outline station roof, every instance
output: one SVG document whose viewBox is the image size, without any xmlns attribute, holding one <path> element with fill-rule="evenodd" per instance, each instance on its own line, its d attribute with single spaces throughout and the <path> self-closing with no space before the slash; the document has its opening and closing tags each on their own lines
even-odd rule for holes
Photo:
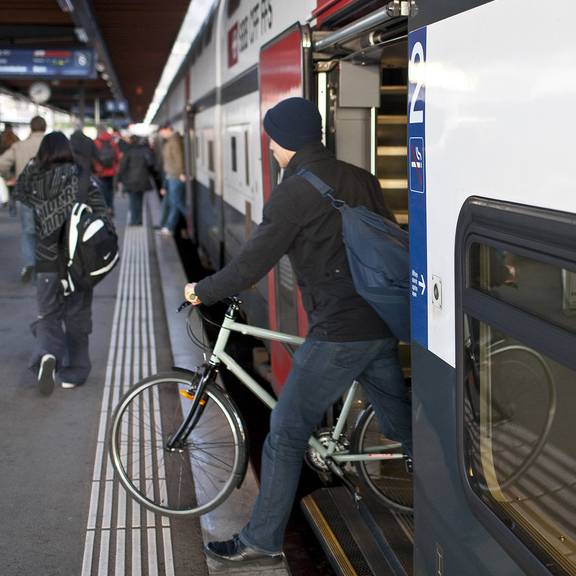
<svg viewBox="0 0 576 576">
<path fill-rule="evenodd" d="M 94 99 L 113 100 L 124 98 L 127 102 L 131 119 L 136 122 L 143 120 L 191 0 L 48 0 L 47 0 L 1 0 L 0 5 L 0 50 L 6 48 L 54 49 L 91 47 L 95 49 L 99 61 L 97 79 L 43 79 L 51 85 L 52 97 L 47 103 L 69 111 L 78 111 L 80 92 L 83 86 L 87 110 L 93 105 Z M 14 91 L 27 94 L 29 86 L 41 78 L 0 77 L 0 85 Z"/>
</svg>

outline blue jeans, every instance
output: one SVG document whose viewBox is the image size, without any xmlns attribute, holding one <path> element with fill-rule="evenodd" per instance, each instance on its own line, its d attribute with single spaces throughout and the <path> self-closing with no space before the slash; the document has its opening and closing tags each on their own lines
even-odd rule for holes
<svg viewBox="0 0 576 576">
<path fill-rule="evenodd" d="M 167 227 L 170 231 L 174 232 L 181 214 L 186 219 L 185 194 L 185 185 L 177 178 L 172 178 L 168 177 L 166 180 L 166 195 L 163 202 L 162 211 L 162 220 L 161 225 Z"/>
<path fill-rule="evenodd" d="M 99 177 L 100 189 L 104 197 L 105 202 L 108 208 L 113 211 L 114 207 L 114 176 L 108 176 L 106 177 Z"/>
<path fill-rule="evenodd" d="M 35 250 L 36 240 L 35 231 L 34 212 L 32 208 L 18 201 L 18 208 L 20 217 L 21 229 L 21 249 L 22 265 L 25 267 L 30 267 L 35 265 Z"/>
<path fill-rule="evenodd" d="M 327 409 L 345 393 L 355 378 L 361 383 L 366 397 L 373 405 L 382 431 L 387 437 L 402 442 L 406 451 L 411 455 L 411 407 L 409 395 L 398 360 L 397 342 L 393 337 L 381 340 L 354 342 L 331 342 L 307 340 L 294 355 L 292 368 L 271 416 L 271 427 L 263 447 L 260 491 L 249 522 L 241 531 L 240 538 L 245 544 L 265 553 L 281 552 L 285 528 L 291 512 L 309 436 L 321 422 Z"/>
</svg>

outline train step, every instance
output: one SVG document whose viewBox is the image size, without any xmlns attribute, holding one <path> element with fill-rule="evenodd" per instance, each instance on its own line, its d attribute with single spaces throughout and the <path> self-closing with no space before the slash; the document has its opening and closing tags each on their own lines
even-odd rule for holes
<svg viewBox="0 0 576 576">
<path fill-rule="evenodd" d="M 335 571 L 340 576 L 412 576 L 413 572 L 412 558 L 414 530 L 412 516 L 392 512 L 375 501 L 364 499 L 356 503 L 347 489 L 340 487 L 321 489 L 305 497 L 301 503 L 304 513 L 311 525 Z"/>
</svg>

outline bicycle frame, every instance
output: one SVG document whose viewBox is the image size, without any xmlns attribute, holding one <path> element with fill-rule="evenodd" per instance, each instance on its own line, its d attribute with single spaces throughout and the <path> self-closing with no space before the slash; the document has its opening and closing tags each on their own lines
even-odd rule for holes
<svg viewBox="0 0 576 576">
<path fill-rule="evenodd" d="M 232 331 L 262 339 L 278 341 L 295 345 L 304 344 L 305 338 L 236 322 L 235 317 L 238 308 L 237 304 L 232 304 L 226 313 L 213 350 L 208 363 L 215 367 L 222 363 L 256 396 L 272 410 L 278 402 L 232 358 L 224 351 Z M 401 443 L 392 443 L 385 446 L 371 448 L 370 453 L 358 454 L 351 454 L 347 452 L 336 452 L 337 446 L 348 416 L 353 404 L 355 394 L 359 385 L 355 380 L 346 395 L 343 406 L 326 447 L 316 438 L 312 435 L 309 440 L 309 445 L 320 454 L 323 459 L 339 464 L 347 462 L 403 459 L 403 454 L 387 453 L 401 446 Z"/>
</svg>

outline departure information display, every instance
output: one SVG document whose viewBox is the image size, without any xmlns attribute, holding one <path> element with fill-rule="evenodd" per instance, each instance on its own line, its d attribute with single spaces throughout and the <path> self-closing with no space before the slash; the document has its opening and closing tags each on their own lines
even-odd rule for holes
<svg viewBox="0 0 576 576">
<path fill-rule="evenodd" d="M 46 77 L 69 78 L 96 78 L 94 51 L 90 49 L 53 49 L 49 50 L 39 49 L 34 50 L 24 49 L 6 49 L 0 48 L 0 77 Z"/>
</svg>

